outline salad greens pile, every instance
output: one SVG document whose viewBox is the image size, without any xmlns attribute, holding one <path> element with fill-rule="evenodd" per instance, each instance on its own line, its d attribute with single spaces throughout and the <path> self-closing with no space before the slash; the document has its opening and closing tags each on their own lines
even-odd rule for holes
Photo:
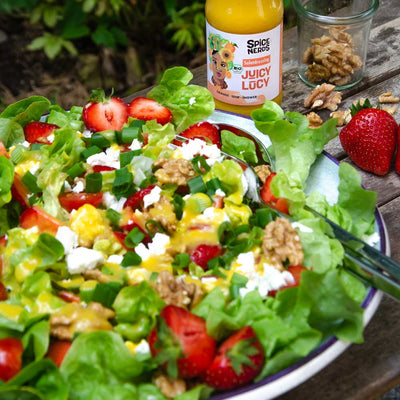
<svg viewBox="0 0 400 400">
<path fill-rule="evenodd" d="M 165 303 L 154 288 L 155 278 L 161 267 L 147 271 L 131 251 L 143 238 L 137 230 L 128 236 L 128 250 L 116 240 L 101 235 L 118 229 L 123 212 L 102 204 L 87 211 L 89 216 L 82 228 L 74 224 L 80 211 L 70 212 L 61 205 L 59 198 L 71 180 L 71 170 L 77 165 L 83 165 L 91 155 L 130 144 L 120 142 L 125 133 L 106 131 L 91 137 L 83 135 L 82 107 L 77 106 L 67 111 L 37 95 L 8 106 L 0 115 L 0 139 L 5 151 L 0 151 L 0 232 L 1 281 L 7 290 L 7 298 L 0 302 L 0 338 L 19 338 L 23 344 L 22 370 L 7 382 L 0 381 L 0 399 L 70 399 L 167 399 L 150 378 L 160 365 L 150 352 L 134 351 L 140 342 L 147 339 Z M 267 222 L 275 217 L 273 211 L 261 208 L 246 199 L 241 167 L 233 160 L 218 161 L 202 176 L 206 184 L 211 181 L 220 183 L 205 196 L 194 191 L 184 199 L 173 185 L 163 187 L 163 193 L 171 198 L 179 221 L 190 210 L 195 220 L 207 208 L 220 187 L 225 192 L 224 211 L 229 217 L 213 221 L 227 252 L 206 271 L 192 263 L 186 268 L 181 268 L 177 257 L 165 267 L 191 282 L 208 276 L 216 277 L 219 284 L 214 285 L 190 312 L 206 320 L 207 332 L 218 342 L 243 326 L 251 325 L 263 347 L 266 360 L 257 382 L 301 360 L 331 336 L 354 343 L 363 342 L 363 310 L 361 305 L 368 289 L 343 268 L 344 251 L 339 241 L 328 236 L 325 223 L 306 210 L 307 204 L 360 238 L 374 234 L 376 193 L 362 189 L 360 176 L 349 164 L 340 163 L 338 197 L 334 204 L 329 203 L 323 193 L 304 191 L 310 170 L 327 142 L 337 135 L 336 120 L 329 120 L 316 130 L 309 129 L 307 117 L 295 112 L 285 112 L 277 104 L 267 101 L 261 109 L 254 111 L 252 117 L 258 129 L 270 138 L 276 176 L 271 186 L 273 195 L 287 199 L 291 216 L 301 228 L 297 230 L 304 250 L 304 270 L 299 286 L 277 291 L 276 296 L 263 296 L 255 289 L 242 296 L 236 291 L 247 282 L 229 271 L 238 254 L 251 250 L 249 246 L 260 247 L 262 231 Z M 147 144 L 131 152 L 131 159 L 121 158 L 120 170 L 102 172 L 102 192 L 112 194 L 118 201 L 154 182 L 154 161 L 174 156 L 169 145 L 180 132 L 214 113 L 213 97 L 206 89 L 189 84 L 192 74 L 181 66 L 166 71 L 160 83 L 147 95 L 170 109 L 174 118 L 172 123 L 160 126 L 155 120 L 137 124 L 137 120 L 130 120 L 128 128 L 137 128 L 139 142 L 147 137 Z M 49 215 L 88 239 L 85 246 L 102 254 L 101 272 L 111 278 L 106 283 L 83 278 L 83 272 L 69 273 L 65 246 L 52 233 L 21 227 L 20 218 L 27 206 L 38 206 Z M 66 290 L 79 296 L 81 307 L 96 301 L 116 314 L 109 320 L 102 318 L 98 330 L 75 332 L 72 344 L 59 369 L 47 355 L 52 339 L 50 318 L 62 310 L 66 316 L 76 306 L 58 295 Z M 59 126 L 51 145 L 25 145 L 24 125 L 40 119 Z M 233 137 L 229 130 L 222 133 L 222 150 L 255 164 L 258 159 L 254 145 L 244 138 Z M 30 178 L 28 205 L 22 205 L 15 193 L 15 173 Z M 177 400 L 210 398 L 213 390 L 201 382 L 176 398 Z M 245 239 L 230 237 L 238 228 Z M 121 256 L 122 263 L 109 262 L 111 256 Z"/>
</svg>

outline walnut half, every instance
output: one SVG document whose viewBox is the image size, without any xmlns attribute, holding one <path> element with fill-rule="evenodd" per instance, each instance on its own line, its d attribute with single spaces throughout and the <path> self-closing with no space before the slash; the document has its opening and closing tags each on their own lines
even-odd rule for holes
<svg viewBox="0 0 400 400">
<path fill-rule="evenodd" d="M 267 224 L 264 230 L 264 233 L 262 241 L 262 246 L 265 257 L 270 260 L 271 264 L 281 271 L 285 270 L 284 269 L 283 263 L 288 260 L 291 265 L 302 265 L 304 258 L 304 254 L 300 238 L 288 219 L 280 217 L 275 220 Z"/>
</svg>

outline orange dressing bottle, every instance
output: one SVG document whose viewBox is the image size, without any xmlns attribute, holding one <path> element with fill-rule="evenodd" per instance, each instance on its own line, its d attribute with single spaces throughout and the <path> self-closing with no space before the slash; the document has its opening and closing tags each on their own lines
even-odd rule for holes
<svg viewBox="0 0 400 400">
<path fill-rule="evenodd" d="M 205 9 L 207 24 L 206 34 L 208 63 L 207 86 L 214 97 L 217 109 L 248 115 L 254 110 L 261 107 L 265 100 L 272 100 L 280 104 L 282 97 L 282 39 L 284 6 L 282 0 L 206 0 Z"/>
</svg>

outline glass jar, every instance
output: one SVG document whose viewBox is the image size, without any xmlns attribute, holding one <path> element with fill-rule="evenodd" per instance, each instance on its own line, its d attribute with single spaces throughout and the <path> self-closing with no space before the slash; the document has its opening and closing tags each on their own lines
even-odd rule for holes
<svg viewBox="0 0 400 400">
<path fill-rule="evenodd" d="M 298 73 L 302 81 L 313 87 L 323 83 L 329 83 L 335 85 L 337 90 L 349 88 L 361 81 L 364 75 L 369 37 L 372 18 L 379 5 L 379 0 L 291 0 L 298 17 L 297 27 L 298 31 Z"/>
</svg>

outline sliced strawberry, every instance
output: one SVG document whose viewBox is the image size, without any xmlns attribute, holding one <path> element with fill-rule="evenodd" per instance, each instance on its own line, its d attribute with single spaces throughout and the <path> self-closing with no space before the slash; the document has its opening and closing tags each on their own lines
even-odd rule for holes
<svg viewBox="0 0 400 400">
<path fill-rule="evenodd" d="M 95 132 L 107 130 L 122 130 L 123 125 L 127 122 L 128 116 L 128 106 L 123 100 L 117 97 L 106 97 L 103 90 L 94 90 L 92 95 L 89 100 L 90 101 L 83 109 L 82 117 L 85 124 L 88 129 Z"/>
<path fill-rule="evenodd" d="M 190 260 L 201 267 L 205 270 L 207 269 L 207 264 L 210 260 L 215 258 L 221 255 L 223 250 L 221 246 L 217 245 L 202 244 L 197 246 L 194 250 L 190 252 Z"/>
<path fill-rule="evenodd" d="M 264 363 L 264 351 L 254 331 L 251 326 L 245 326 L 231 336 L 221 344 L 211 365 L 202 377 L 205 383 L 216 389 L 223 390 L 232 389 L 246 384 L 252 381 L 259 373 Z"/>
<path fill-rule="evenodd" d="M 51 144 L 48 138 L 55 130 L 60 128 L 56 125 L 43 122 L 35 121 L 27 124 L 24 128 L 24 133 L 26 141 L 30 143 L 36 143 Z"/>
<path fill-rule="evenodd" d="M 221 146 L 220 134 L 218 128 L 214 125 L 206 121 L 204 121 L 191 126 L 180 134 L 182 136 L 190 139 L 194 139 L 196 138 L 204 140 L 216 145 L 220 148 Z M 175 144 L 178 144 L 177 141 L 174 141 Z M 181 144 L 181 142 L 178 143 Z"/>
<path fill-rule="evenodd" d="M 276 174 L 277 173 L 273 172 L 267 177 L 266 181 L 261 189 L 260 195 L 262 199 L 265 203 L 283 213 L 288 214 L 289 212 L 287 201 L 285 198 L 278 198 L 272 193 L 271 188 L 271 183 Z"/>
<path fill-rule="evenodd" d="M 0 339 L 0 380 L 6 382 L 18 374 L 21 369 L 22 365 L 23 344 L 21 340 L 13 337 L 6 338 Z"/>
<path fill-rule="evenodd" d="M 112 171 L 116 169 L 116 168 L 108 166 L 100 165 L 94 165 L 93 167 L 92 165 L 93 172 L 97 173 L 106 172 Z"/>
<path fill-rule="evenodd" d="M 207 334 L 205 320 L 195 315 L 183 308 L 173 305 L 167 305 L 161 312 L 160 317 L 162 321 L 160 320 L 150 334 L 148 342 L 153 356 L 158 356 L 159 359 L 168 360 L 168 364 L 173 363 L 177 363 L 178 372 L 178 376 L 182 378 L 193 378 L 205 372 L 210 365 L 214 357 L 216 345 L 216 341 L 212 337 Z"/>
<path fill-rule="evenodd" d="M 151 185 L 147 187 L 136 192 L 129 197 L 124 204 L 124 207 L 129 207 L 133 210 L 134 210 L 141 207 L 143 200 L 143 199 L 146 195 L 150 194 L 153 189 L 156 185 Z"/>
<path fill-rule="evenodd" d="M 147 121 L 150 120 L 157 120 L 158 123 L 163 125 L 167 123 L 172 121 L 172 114 L 170 110 L 166 107 L 161 105 L 155 100 L 143 97 L 137 97 L 129 104 L 128 111 L 130 116 L 138 119 Z"/>
</svg>

